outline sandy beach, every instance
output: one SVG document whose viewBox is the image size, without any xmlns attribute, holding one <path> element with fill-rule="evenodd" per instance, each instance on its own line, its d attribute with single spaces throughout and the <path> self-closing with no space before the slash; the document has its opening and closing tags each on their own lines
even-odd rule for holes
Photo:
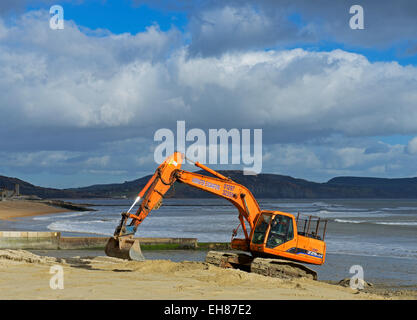
<svg viewBox="0 0 417 320">
<path fill-rule="evenodd" d="M 65 212 L 69 212 L 70 210 L 49 205 L 33 201 L 19 200 L 10 200 L 8 201 L 0 201 L 0 219 L 5 220 L 11 220 L 14 218 L 21 217 L 34 216 L 46 214 Z"/>
<path fill-rule="evenodd" d="M 124 299 L 127 291 L 130 299 L 315 299 L 329 299 L 333 300 L 354 299 L 416 299 L 411 294 L 392 297 L 362 292 L 344 287 L 302 278 L 292 280 L 273 278 L 232 269 L 223 269 L 201 262 L 174 262 L 167 260 L 150 260 L 142 262 L 127 261 L 108 257 L 78 257 L 63 259 L 36 255 L 27 251 L 19 250 L 0 250 L 0 293 L 0 299 Z M 52 266 L 62 267 L 63 273 L 63 289 L 51 289 L 50 282 L 53 276 L 50 272 Z"/>
</svg>

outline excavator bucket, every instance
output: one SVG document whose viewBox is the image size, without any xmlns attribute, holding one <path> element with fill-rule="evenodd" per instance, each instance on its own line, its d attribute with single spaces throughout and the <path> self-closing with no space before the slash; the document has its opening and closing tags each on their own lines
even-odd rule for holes
<svg viewBox="0 0 417 320">
<path fill-rule="evenodd" d="M 133 238 L 133 236 L 123 236 L 121 237 L 111 237 L 108 241 L 105 250 L 106 255 L 109 256 L 118 258 L 123 259 L 138 261 L 144 261 L 145 259 L 141 251 L 139 240 Z"/>
</svg>

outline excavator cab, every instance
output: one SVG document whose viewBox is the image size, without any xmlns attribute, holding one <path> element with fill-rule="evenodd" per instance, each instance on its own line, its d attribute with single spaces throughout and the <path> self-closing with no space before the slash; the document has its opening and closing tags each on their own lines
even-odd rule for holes
<svg viewBox="0 0 417 320">
<path fill-rule="evenodd" d="M 293 227 L 293 223 L 291 218 L 285 215 L 268 213 L 263 213 L 260 217 L 255 228 L 252 239 L 252 244 L 263 244 L 265 241 L 266 247 L 273 248 L 278 246 L 294 238 Z"/>
<path fill-rule="evenodd" d="M 263 211 L 260 215 L 255 226 L 251 240 L 251 248 L 253 247 L 256 251 L 262 250 L 265 248 L 275 248 L 294 239 L 294 225 L 292 217 L 290 215 L 279 212 Z"/>
<path fill-rule="evenodd" d="M 279 256 L 285 259 L 295 260 L 308 263 L 317 264 L 324 264 L 326 246 L 324 242 L 325 230 L 327 221 L 310 216 L 306 220 L 301 220 L 298 215 L 296 219 L 292 214 L 278 211 L 262 211 L 257 221 L 251 236 L 250 249 L 253 255 L 263 257 L 274 257 Z M 297 225 L 303 221 L 304 228 L 298 232 Z M 321 224 L 325 227 L 322 231 L 322 236 L 317 235 Z"/>
</svg>

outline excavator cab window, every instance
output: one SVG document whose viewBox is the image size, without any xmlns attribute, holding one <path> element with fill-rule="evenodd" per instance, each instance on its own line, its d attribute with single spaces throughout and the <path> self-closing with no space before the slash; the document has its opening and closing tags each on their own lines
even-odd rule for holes
<svg viewBox="0 0 417 320">
<path fill-rule="evenodd" d="M 269 224 L 271 220 L 271 215 L 269 214 L 262 214 L 259 218 L 256 225 L 252 239 L 252 243 L 257 244 L 263 244 L 264 242 L 266 233 L 268 229 Z"/>
<path fill-rule="evenodd" d="M 266 247 L 273 248 L 278 246 L 294 238 L 293 225 L 292 218 L 282 215 L 276 215 L 272 221 L 270 230 L 268 238 L 266 243 Z"/>
</svg>

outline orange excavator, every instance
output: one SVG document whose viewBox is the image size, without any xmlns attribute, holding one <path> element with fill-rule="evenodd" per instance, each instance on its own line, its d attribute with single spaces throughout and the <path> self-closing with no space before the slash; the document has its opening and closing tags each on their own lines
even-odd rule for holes
<svg viewBox="0 0 417 320">
<path fill-rule="evenodd" d="M 259 204 L 248 189 L 217 172 L 197 162 L 194 165 L 213 175 L 208 176 L 180 169 L 185 158 L 182 153 L 175 152 L 162 163 L 139 194 L 135 201 L 128 211 L 123 213 L 121 220 L 112 237 L 108 240 L 105 251 L 108 256 L 139 261 L 144 260 L 140 247 L 139 240 L 133 237 L 138 227 L 152 210 L 156 210 L 161 206 L 163 197 L 175 182 L 183 183 L 208 192 L 230 201 L 238 210 L 239 225 L 233 232 L 231 243 L 232 252 L 209 251 L 205 261 L 223 267 L 231 267 L 245 269 L 262 274 L 272 276 L 307 276 L 317 279 L 317 273 L 302 263 L 320 265 L 325 262 L 326 245 L 324 239 L 327 224 L 326 220 L 311 216 L 301 219 L 299 213 L 296 217 L 292 214 L 279 211 L 261 210 Z M 235 238 L 237 231 L 241 225 L 245 238 Z M 135 205 L 141 201 L 140 205 L 135 214 L 129 213 Z"/>
</svg>

